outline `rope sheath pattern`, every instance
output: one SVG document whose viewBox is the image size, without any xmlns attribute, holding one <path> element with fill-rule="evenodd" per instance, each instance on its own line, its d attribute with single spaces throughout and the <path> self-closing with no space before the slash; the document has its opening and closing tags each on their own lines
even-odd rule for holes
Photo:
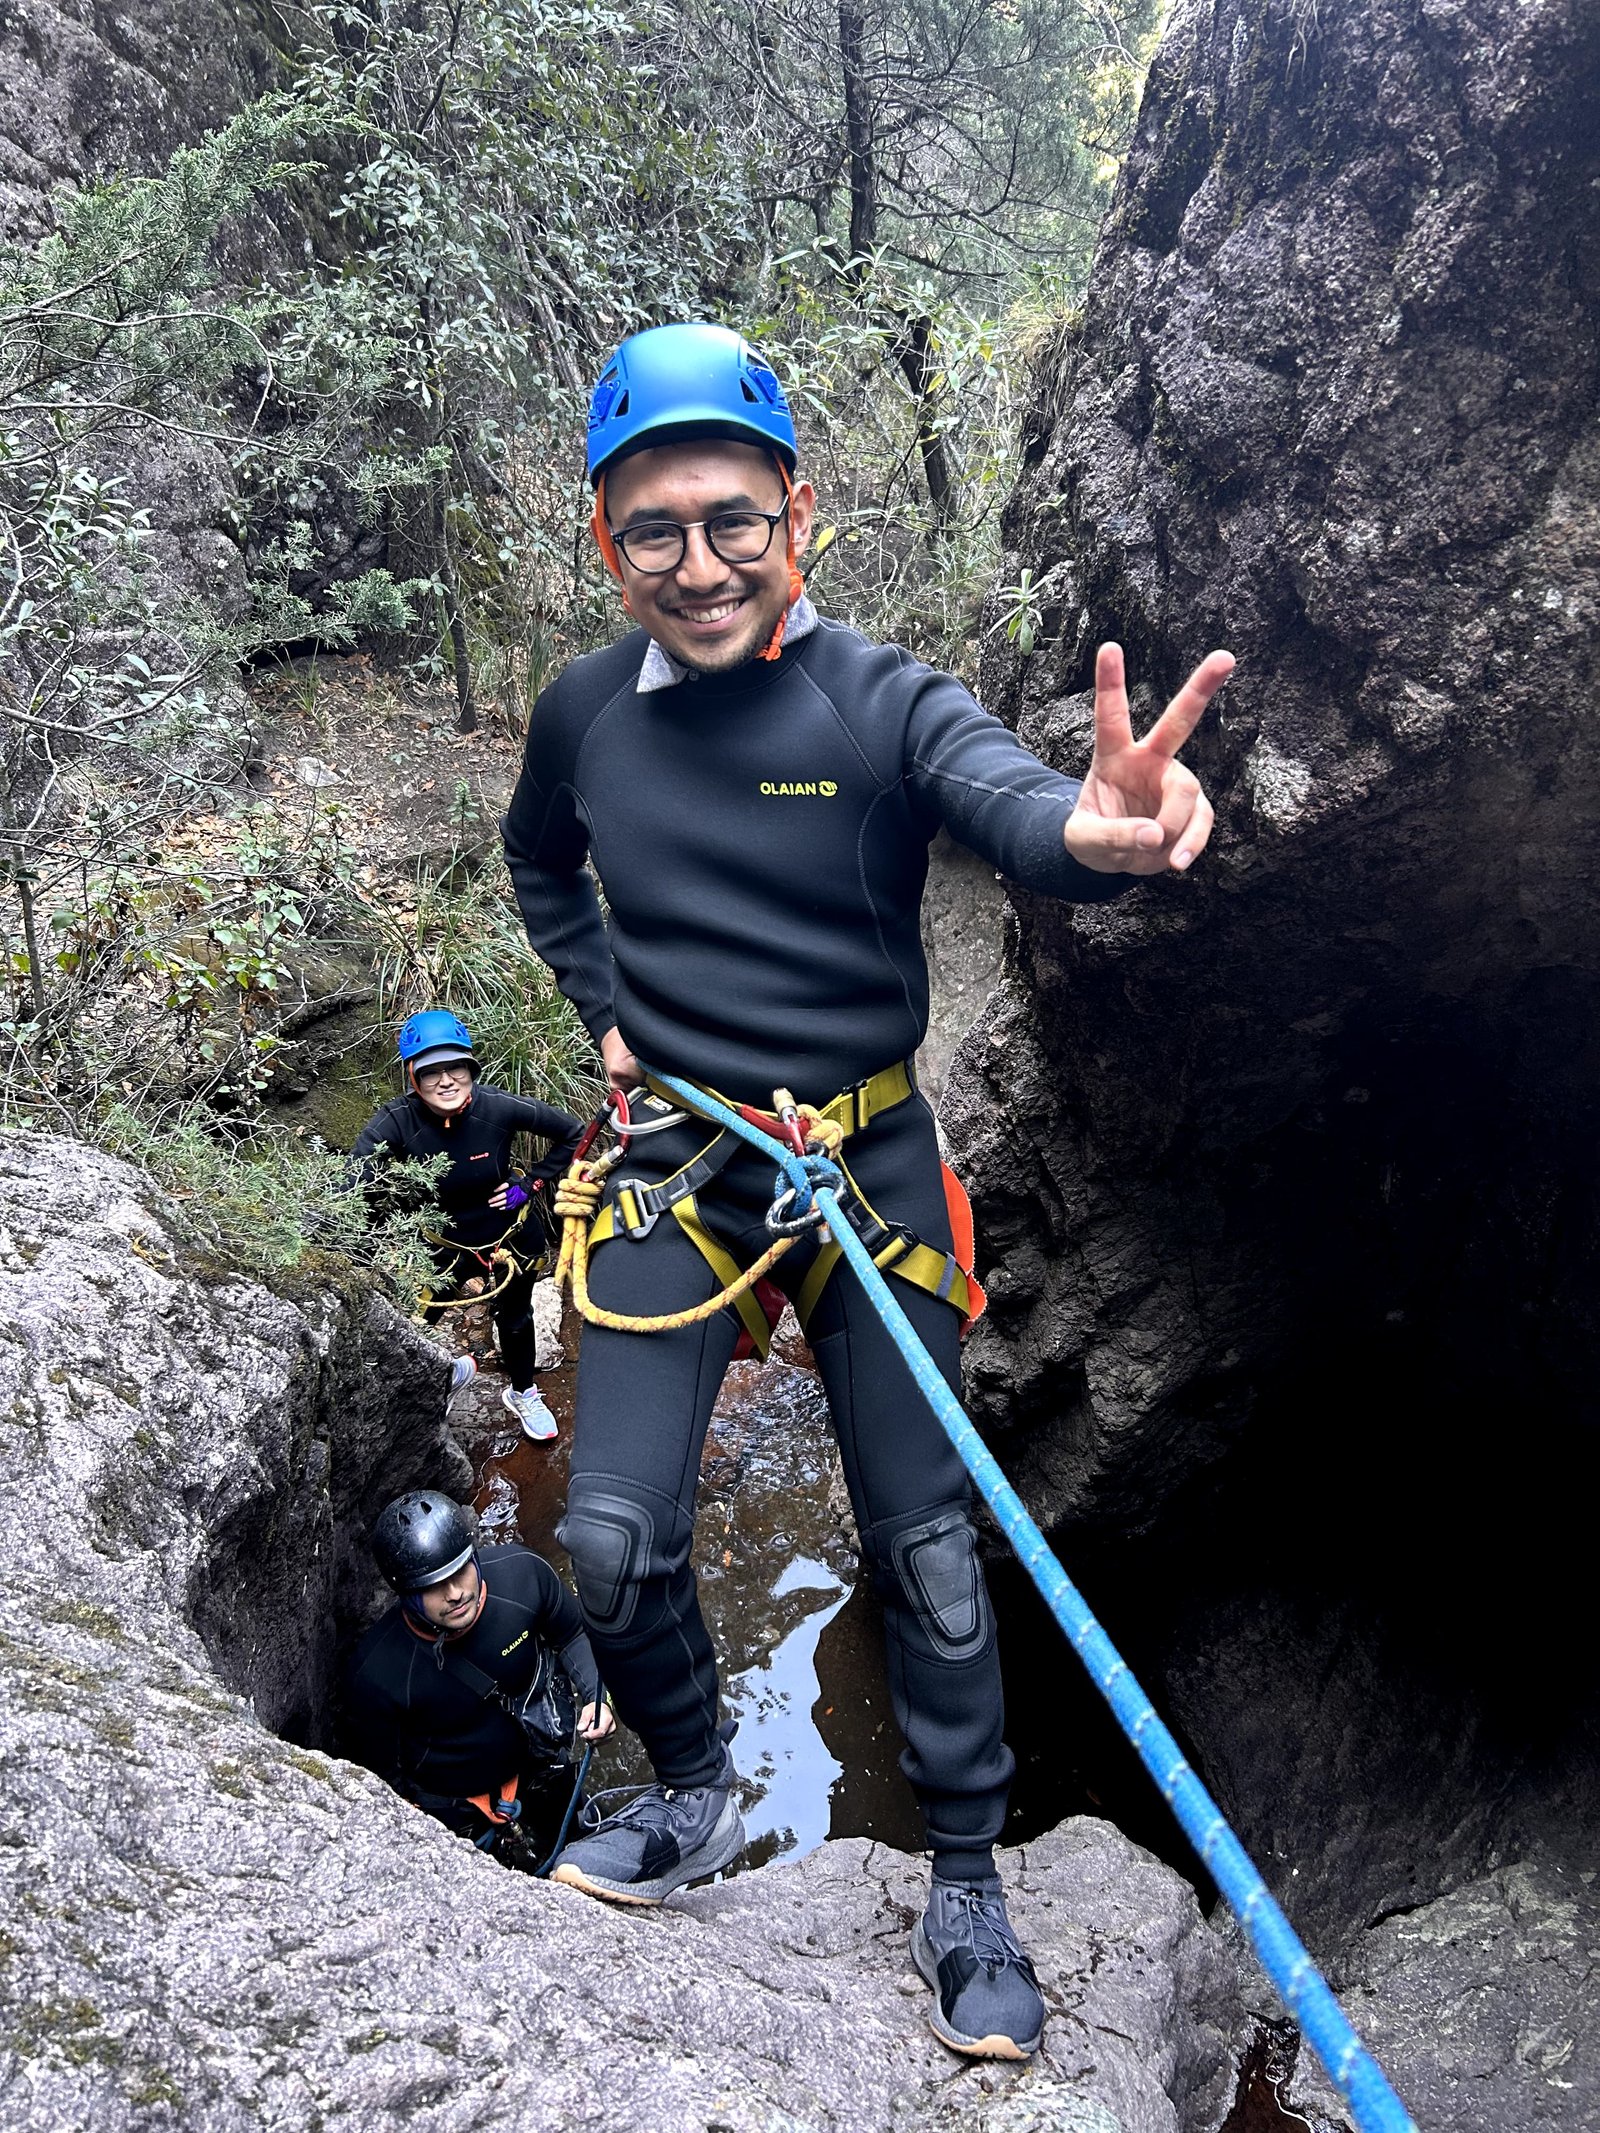
<svg viewBox="0 0 1600 2133">
<path fill-rule="evenodd" d="M 842 1211 L 834 1191 L 788 1149 L 703 1090 L 652 1069 L 652 1078 L 688 1108 L 743 1138 L 779 1164 L 778 1186 L 794 1186 L 793 1214 L 814 1204 L 894 1337 L 913 1375 L 1014 1550 L 1243 1927 L 1254 1952 L 1355 2117 L 1358 2133 L 1416 2133 L 1415 2123 L 1358 2035 L 1246 1851 L 1091 1611 L 941 1375 Z"/>
</svg>

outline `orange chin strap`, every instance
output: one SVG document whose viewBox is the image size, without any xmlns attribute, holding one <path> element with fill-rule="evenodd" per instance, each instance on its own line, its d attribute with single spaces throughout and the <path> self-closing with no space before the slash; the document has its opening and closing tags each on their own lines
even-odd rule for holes
<svg viewBox="0 0 1600 2133">
<path fill-rule="evenodd" d="M 788 600 L 766 647 L 755 656 L 765 661 L 775 661 L 781 652 L 789 610 L 804 592 L 804 579 L 797 566 L 792 508 L 793 488 L 788 471 L 781 460 L 775 459 L 791 510 L 786 515 L 786 558 L 788 574 Z M 619 553 L 606 517 L 605 504 L 606 473 L 602 472 L 597 478 L 591 528 L 606 568 L 622 587 L 622 603 L 626 612 L 632 613 Z"/>
<path fill-rule="evenodd" d="M 631 613 L 620 557 L 606 517 L 605 504 L 606 473 L 602 472 L 596 480 L 594 508 L 591 521 L 591 528 L 607 569 L 623 588 L 622 601 L 625 611 Z"/>
<path fill-rule="evenodd" d="M 789 611 L 804 592 L 804 580 L 797 567 L 792 509 L 793 489 L 788 472 L 780 459 L 777 463 L 790 508 L 786 515 L 786 554 L 788 573 L 788 596 L 786 605 L 778 619 L 773 633 L 766 647 L 756 656 L 764 661 L 775 661 L 781 652 Z"/>
</svg>

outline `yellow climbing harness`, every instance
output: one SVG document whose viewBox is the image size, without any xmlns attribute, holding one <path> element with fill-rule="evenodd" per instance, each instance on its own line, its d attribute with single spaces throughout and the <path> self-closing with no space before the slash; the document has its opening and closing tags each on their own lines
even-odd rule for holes
<svg viewBox="0 0 1600 2133">
<path fill-rule="evenodd" d="M 702 1219 L 695 1195 L 738 1151 L 740 1144 L 723 1128 L 680 1170 L 652 1186 L 633 1179 L 618 1180 L 609 1206 L 600 1205 L 608 1176 L 626 1155 L 622 1141 L 594 1162 L 581 1151 L 556 1189 L 554 1211 L 563 1228 L 554 1280 L 570 1284 L 575 1305 L 585 1321 L 623 1332 L 658 1333 L 701 1323 L 732 1307 L 762 1357 L 769 1351 L 772 1328 L 754 1290 L 800 1237 L 781 1235 L 750 1267 L 742 1269 Z M 683 1310 L 648 1316 L 611 1311 L 593 1301 L 587 1285 L 590 1252 L 617 1236 L 643 1238 L 664 1212 L 672 1215 L 722 1284 L 715 1295 Z M 982 1293 L 971 1273 L 971 1224 L 963 1190 L 946 1169 L 944 1179 L 959 1251 L 946 1253 L 923 1243 L 904 1228 L 882 1222 L 846 1170 L 849 1218 L 878 1265 L 954 1306 L 969 1325 L 982 1308 Z M 839 1152 L 844 1142 L 881 1113 L 910 1098 L 916 1084 L 903 1061 L 842 1093 L 820 1109 L 796 1104 L 786 1090 L 775 1091 L 773 1114 L 737 1106 L 749 1121 L 781 1134 L 785 1114 L 793 1118 L 809 1152 L 824 1153 L 844 1168 Z M 840 1249 L 825 1228 L 805 1232 L 822 1246 L 795 1303 L 804 1328 L 840 1258 Z M 645 1076 L 653 1094 L 674 1105 L 685 1099 Z"/>
<path fill-rule="evenodd" d="M 494 1285 L 471 1294 L 435 1301 L 431 1288 L 424 1288 L 419 1295 L 418 1316 L 431 1312 L 471 1308 L 492 1300 L 503 1292 L 526 1266 L 526 1262 L 510 1249 L 509 1242 L 525 1221 L 534 1203 L 531 1195 L 517 1211 L 507 1229 L 490 1245 L 483 1247 L 469 1246 L 431 1231 L 423 1231 L 424 1240 L 431 1246 L 476 1258 L 491 1276 L 499 1265 L 506 1269 Z M 535 1274 L 546 1255 L 542 1251 L 533 1262 Z"/>
</svg>

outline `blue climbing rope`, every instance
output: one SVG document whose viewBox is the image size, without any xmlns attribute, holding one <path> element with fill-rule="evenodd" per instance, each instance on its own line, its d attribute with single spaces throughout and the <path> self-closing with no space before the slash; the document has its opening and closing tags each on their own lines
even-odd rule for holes
<svg viewBox="0 0 1600 2133">
<path fill-rule="evenodd" d="M 845 1180 L 837 1165 L 820 1155 L 799 1156 L 706 1091 L 652 1068 L 652 1080 L 689 1108 L 777 1161 L 787 1227 L 816 1209 L 888 1327 L 914 1377 L 998 1523 L 1230 1906 L 1287 2008 L 1352 2111 L 1360 2133 L 1416 2133 L 1415 2123 L 1360 2038 L 1244 1848 L 1063 1567 L 953 1394 L 842 1211 L 837 1195 Z"/>
</svg>

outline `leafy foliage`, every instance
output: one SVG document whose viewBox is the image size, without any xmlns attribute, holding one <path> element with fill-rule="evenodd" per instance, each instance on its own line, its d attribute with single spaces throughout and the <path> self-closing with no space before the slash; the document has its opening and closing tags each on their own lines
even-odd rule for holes
<svg viewBox="0 0 1600 2133">
<path fill-rule="evenodd" d="M 488 701 L 515 731 L 561 661 L 612 625 L 616 611 L 587 544 L 580 436 L 588 382 L 625 332 L 671 316 L 724 315 L 759 338 L 791 382 L 823 509 L 812 582 L 834 610 L 958 668 L 970 655 L 1012 465 L 1012 399 L 1019 347 L 1077 293 L 1106 173 L 1130 113 L 1151 0 L 993 6 L 960 0 L 315 0 L 278 11 L 287 39 L 283 85 L 149 177 L 124 177 L 62 196 L 42 242 L 0 247 L 0 1042 L 0 1117 L 61 1123 L 139 1154 L 204 1209 L 213 1244 L 264 1270 L 330 1238 L 381 1257 L 403 1282 L 411 1246 L 353 1206 L 336 1159 L 272 1126 L 262 1106 L 296 1039 L 301 959 L 328 937 L 369 944 L 377 1011 L 390 1018 L 446 997 L 470 1016 L 500 1077 L 583 1103 L 595 1068 L 585 1037 L 529 952 L 499 863 L 422 882 L 397 919 L 352 866 L 337 807 L 265 805 L 244 783 L 255 748 L 240 664 L 298 642 L 380 644 L 424 684 L 452 686 L 465 730 Z M 1046 589 L 1025 579 L 1004 594 L 1002 621 L 1021 650 L 1037 639 Z"/>
<path fill-rule="evenodd" d="M 604 1082 L 597 1056 L 574 1010 L 555 989 L 549 969 L 533 954 L 511 893 L 503 859 L 497 855 L 477 872 L 452 871 L 420 884 L 416 907 L 404 931 L 392 932 L 377 967 L 380 1014 L 391 1025 L 422 1008 L 447 1000 L 468 1024 L 486 1073 L 499 1084 L 583 1111 L 594 1108 Z"/>
</svg>

